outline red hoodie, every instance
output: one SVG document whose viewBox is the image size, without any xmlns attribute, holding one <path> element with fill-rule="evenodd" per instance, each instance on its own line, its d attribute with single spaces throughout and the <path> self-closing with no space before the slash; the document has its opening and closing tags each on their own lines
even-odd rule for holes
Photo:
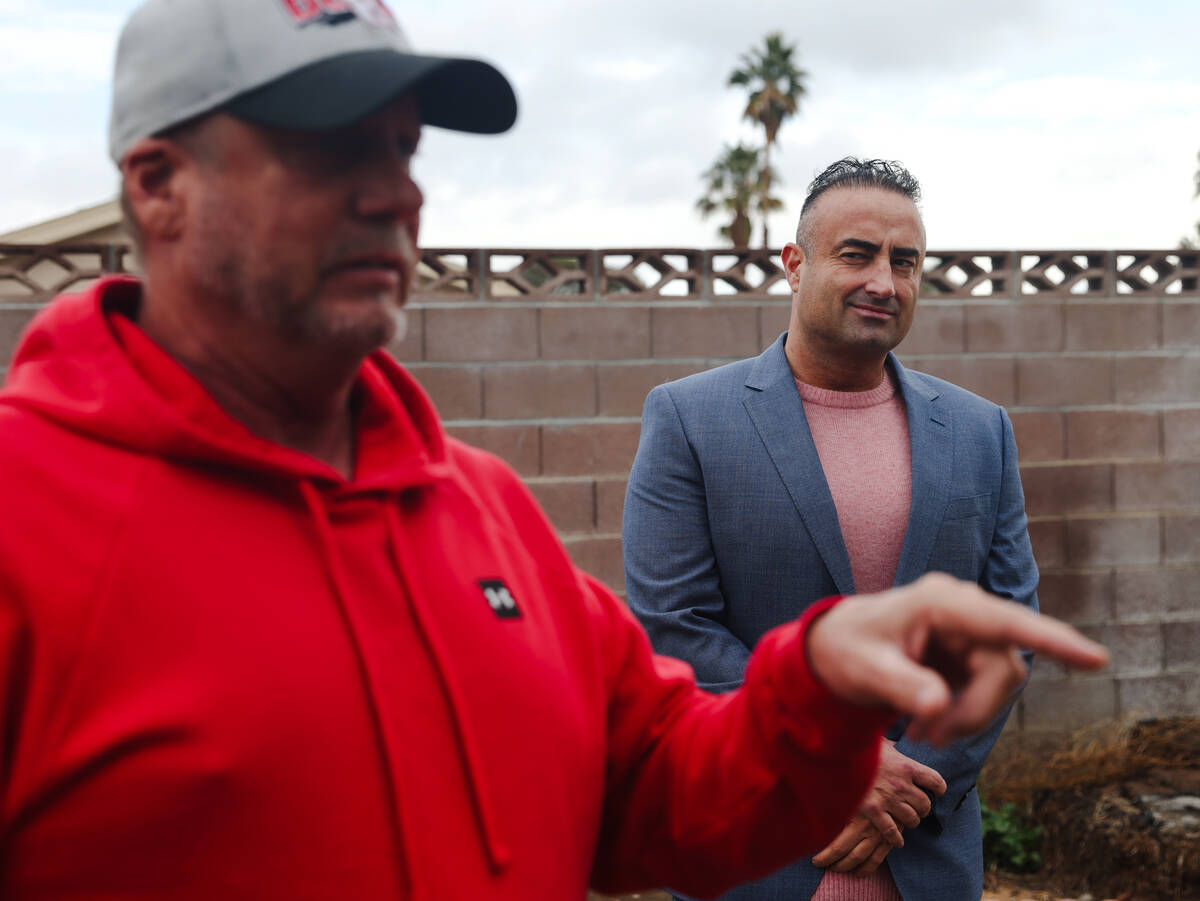
<svg viewBox="0 0 1200 901">
<path fill-rule="evenodd" d="M 656 656 L 619 599 L 573 565 L 528 491 L 500 460 L 447 437 L 425 393 L 392 359 L 378 352 L 360 370 L 357 471 L 350 481 L 319 461 L 261 439 L 227 416 L 203 388 L 133 325 L 141 288 L 131 279 L 109 279 L 83 295 L 62 297 L 38 315 L 17 350 L 0 402 L 0 781 L 3 837 L 0 894 L 6 899 L 579 899 L 589 883 L 608 891 L 666 884 L 690 893 L 714 894 L 820 846 L 845 822 L 872 777 L 884 716 L 842 703 L 813 681 L 804 657 L 802 623 L 784 627 L 765 639 L 751 662 L 744 690 L 717 698 L 695 689 L 687 666 Z"/>
</svg>

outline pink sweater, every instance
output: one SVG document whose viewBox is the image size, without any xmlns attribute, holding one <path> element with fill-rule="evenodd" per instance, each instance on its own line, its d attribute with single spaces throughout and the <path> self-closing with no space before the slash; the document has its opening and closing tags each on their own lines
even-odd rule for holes
<svg viewBox="0 0 1200 901">
<path fill-rule="evenodd" d="M 864 392 L 842 392 L 820 388 L 797 381 L 805 413 L 838 514 L 839 523 L 849 557 L 856 593 L 873 593 L 892 587 L 906 531 L 911 501 L 911 457 L 905 407 L 890 369 L 878 387 Z M 872 875 L 858 876 L 827 871 L 811 901 L 902 901 L 885 861 Z"/>
</svg>

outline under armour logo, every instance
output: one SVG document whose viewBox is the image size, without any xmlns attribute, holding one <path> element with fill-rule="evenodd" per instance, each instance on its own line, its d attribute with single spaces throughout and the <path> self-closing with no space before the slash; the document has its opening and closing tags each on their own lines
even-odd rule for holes
<svg viewBox="0 0 1200 901">
<path fill-rule="evenodd" d="M 478 583 L 489 605 L 498 618 L 520 618 L 522 614 L 515 599 L 504 582 L 497 580 L 480 580 Z"/>
</svg>

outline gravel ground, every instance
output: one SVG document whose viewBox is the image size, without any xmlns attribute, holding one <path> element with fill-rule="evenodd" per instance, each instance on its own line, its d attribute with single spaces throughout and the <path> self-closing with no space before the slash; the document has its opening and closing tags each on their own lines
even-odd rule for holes
<svg viewBox="0 0 1200 901">
<path fill-rule="evenodd" d="M 1040 888 L 1036 875 L 1031 877 L 998 877 L 990 876 L 986 878 L 982 901 L 1117 901 L 1117 899 L 1096 899 L 1092 894 L 1083 894 L 1076 897 L 1065 897 L 1055 892 Z"/>
<path fill-rule="evenodd" d="M 1036 877 L 989 877 L 981 901 L 1117 901 L 1117 899 L 1097 899 L 1090 895 L 1082 895 L 1077 898 L 1064 898 L 1054 892 L 1038 887 Z M 620 896 L 604 896 L 593 893 L 589 895 L 589 901 L 670 901 L 670 896 L 662 891 L 634 893 Z"/>
</svg>

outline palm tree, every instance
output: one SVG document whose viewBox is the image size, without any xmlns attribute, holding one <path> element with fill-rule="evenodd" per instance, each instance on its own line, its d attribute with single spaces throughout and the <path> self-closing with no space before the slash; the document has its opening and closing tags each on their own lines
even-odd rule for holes
<svg viewBox="0 0 1200 901">
<path fill-rule="evenodd" d="M 1197 162 L 1198 166 L 1194 176 L 1194 187 L 1193 202 L 1196 198 L 1200 198 L 1200 151 L 1197 154 Z M 1200 239 L 1200 222 L 1196 222 L 1195 231 L 1198 239 Z"/>
<path fill-rule="evenodd" d="M 703 217 L 720 210 L 733 214 L 729 225 L 720 228 L 720 234 L 730 240 L 734 247 L 742 248 L 748 246 L 752 231 L 750 209 L 764 177 L 769 177 L 762 168 L 758 149 L 740 144 L 733 146 L 726 145 L 718 158 L 702 176 L 706 182 L 705 193 L 697 202 L 697 208 Z M 778 208 L 782 203 L 776 198 L 769 198 L 769 208 Z"/>
<path fill-rule="evenodd" d="M 1193 233 L 1184 237 L 1180 241 L 1180 249 L 1195 249 L 1200 248 L 1200 221 L 1198 221 L 1195 226 Z M 1196 198 L 1200 198 L 1200 151 L 1197 154 L 1197 162 L 1198 166 L 1194 176 L 1194 187 L 1193 202 Z"/>
<path fill-rule="evenodd" d="M 728 85 L 749 87 L 751 91 L 743 116 L 747 119 L 763 126 L 766 138 L 762 171 L 763 181 L 759 188 L 763 247 L 769 246 L 767 214 L 772 207 L 770 197 L 772 170 L 770 164 L 770 153 L 782 122 L 797 113 L 800 99 L 807 93 L 804 82 L 808 74 L 792 61 L 797 46 L 785 43 L 781 33 L 774 32 L 767 35 L 763 46 L 742 55 L 739 66 L 729 76 Z"/>
</svg>

